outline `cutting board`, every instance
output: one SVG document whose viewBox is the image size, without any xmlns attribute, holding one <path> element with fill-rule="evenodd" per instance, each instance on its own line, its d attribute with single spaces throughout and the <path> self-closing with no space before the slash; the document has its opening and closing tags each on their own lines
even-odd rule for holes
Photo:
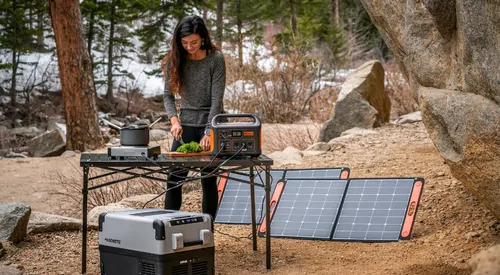
<svg viewBox="0 0 500 275">
<path fill-rule="evenodd" d="M 170 157 L 192 157 L 203 156 L 207 156 L 211 155 L 212 152 L 210 151 L 205 151 L 201 152 L 193 153 L 173 152 L 164 152 L 165 156 Z"/>
</svg>

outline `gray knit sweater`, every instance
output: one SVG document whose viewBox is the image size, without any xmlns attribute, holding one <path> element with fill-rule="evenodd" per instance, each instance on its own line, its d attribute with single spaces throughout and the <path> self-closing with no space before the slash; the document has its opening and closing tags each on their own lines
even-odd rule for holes
<svg viewBox="0 0 500 275">
<path fill-rule="evenodd" d="M 168 83 L 169 71 L 167 67 L 167 80 L 165 81 L 164 98 L 164 105 L 169 118 L 177 116 L 182 126 L 203 127 L 210 128 L 210 122 L 214 116 L 221 113 L 225 87 L 226 76 L 225 63 L 223 54 L 214 50 L 201 60 L 187 60 L 184 71 L 184 76 L 182 79 L 183 86 L 182 97 L 180 100 L 180 114 L 177 115 L 176 104 L 176 97 L 172 94 Z"/>
</svg>

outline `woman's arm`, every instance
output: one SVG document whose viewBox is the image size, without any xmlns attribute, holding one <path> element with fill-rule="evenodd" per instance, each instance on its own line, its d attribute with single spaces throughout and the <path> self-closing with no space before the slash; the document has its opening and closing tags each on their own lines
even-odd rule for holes
<svg viewBox="0 0 500 275">
<path fill-rule="evenodd" d="M 171 133 L 174 138 L 177 139 L 182 135 L 182 128 L 179 121 L 177 114 L 176 103 L 175 98 L 169 85 L 168 86 L 169 75 L 169 71 L 170 67 L 167 66 L 165 83 L 164 90 L 164 97 L 163 95 L 164 102 L 164 106 L 171 123 L 172 127 L 171 128 Z"/>
<path fill-rule="evenodd" d="M 170 66 L 167 65 L 165 82 L 163 100 L 164 98 L 164 106 L 168 116 L 170 118 L 171 122 L 174 117 L 177 119 L 177 114 L 175 98 L 169 85 L 168 84 L 169 76 L 169 72 Z"/>
</svg>

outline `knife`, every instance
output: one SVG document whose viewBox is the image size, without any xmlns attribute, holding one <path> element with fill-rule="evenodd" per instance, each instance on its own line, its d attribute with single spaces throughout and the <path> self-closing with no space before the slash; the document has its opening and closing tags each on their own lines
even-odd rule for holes
<svg viewBox="0 0 500 275">
<path fill-rule="evenodd" d="M 179 141 L 181 145 L 184 145 L 185 144 L 182 138 L 183 137 L 179 137 L 178 141 Z"/>
</svg>

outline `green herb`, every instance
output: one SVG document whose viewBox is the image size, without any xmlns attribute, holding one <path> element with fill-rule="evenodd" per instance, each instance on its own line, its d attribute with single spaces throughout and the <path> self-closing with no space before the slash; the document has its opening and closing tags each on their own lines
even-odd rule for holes
<svg viewBox="0 0 500 275">
<path fill-rule="evenodd" d="M 203 150 L 198 142 L 193 141 L 189 143 L 187 143 L 177 148 L 176 152 L 189 153 L 202 152 Z"/>
</svg>

